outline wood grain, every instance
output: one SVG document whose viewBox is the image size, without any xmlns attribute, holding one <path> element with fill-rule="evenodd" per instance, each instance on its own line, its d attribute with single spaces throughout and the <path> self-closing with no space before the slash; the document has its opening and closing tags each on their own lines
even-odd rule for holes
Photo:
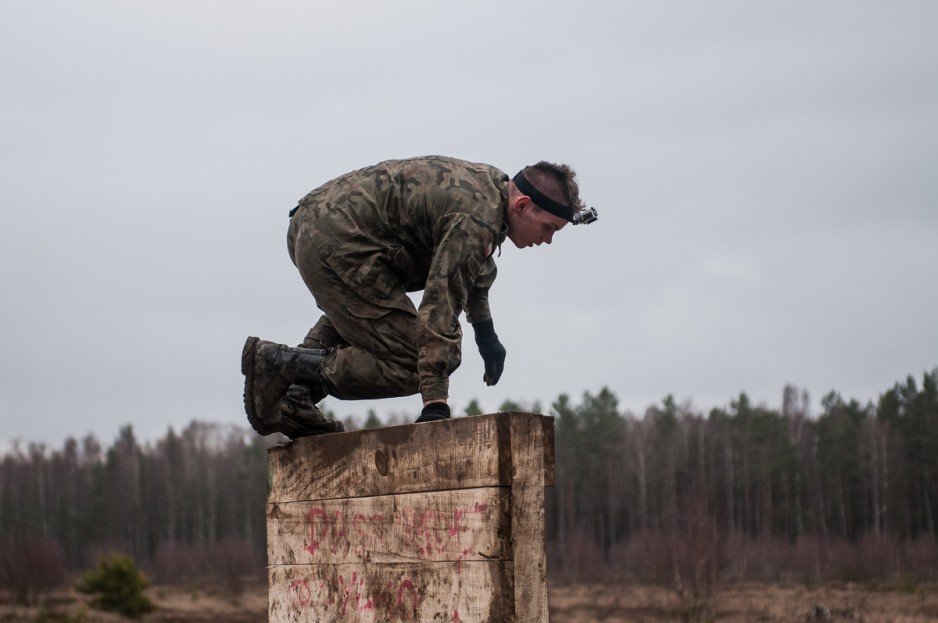
<svg viewBox="0 0 938 623">
<path fill-rule="evenodd" d="M 515 622 L 547 623 L 548 619 L 547 575 L 545 545 L 544 500 L 544 475 L 545 471 L 544 430 L 543 422 L 534 417 L 513 417 L 510 421 L 510 447 L 512 467 L 511 496 L 511 542 L 513 570 L 513 601 Z"/>
<path fill-rule="evenodd" d="M 503 560 L 508 558 L 509 492 L 505 487 L 484 488 L 334 500 L 269 503 L 268 508 L 268 560 L 270 565 L 372 562 Z"/>
<path fill-rule="evenodd" d="M 472 488 L 507 485 L 508 473 L 506 466 L 499 463 L 500 445 L 507 443 L 507 435 L 499 432 L 508 422 L 494 414 L 443 421 L 327 435 L 302 439 L 271 449 L 269 455 L 269 502 L 347 498 L 450 489 Z"/>
<path fill-rule="evenodd" d="M 268 616 L 270 621 L 314 623 L 368 623 L 379 622 L 504 623 L 509 620 L 506 597 L 502 588 L 503 564 L 495 561 L 387 564 L 371 563 L 333 565 L 275 566 L 269 569 L 269 601 Z"/>
<path fill-rule="evenodd" d="M 498 413 L 443 421 L 313 437 L 271 449 L 269 456 L 268 535 L 269 621 L 362 623 L 398 621 L 538 623 L 547 622 L 546 556 L 544 550 L 544 487 L 554 480 L 554 418 L 522 413 Z"/>
</svg>

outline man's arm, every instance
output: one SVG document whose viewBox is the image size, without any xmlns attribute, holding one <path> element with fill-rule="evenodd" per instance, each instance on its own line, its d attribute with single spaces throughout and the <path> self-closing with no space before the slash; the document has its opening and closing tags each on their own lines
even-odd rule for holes
<svg viewBox="0 0 938 623">
<path fill-rule="evenodd" d="M 488 299 L 488 294 L 497 274 L 497 267 L 493 257 L 489 256 L 483 265 L 470 291 L 466 306 L 466 320 L 473 325 L 491 319 L 491 314 Z"/>
<path fill-rule="evenodd" d="M 483 380 L 489 386 L 495 385 L 498 381 L 504 368 L 506 351 L 494 330 L 494 325 L 488 303 L 488 292 L 497 275 L 497 269 L 493 258 L 490 254 L 469 294 L 466 311 L 467 318 L 474 330 L 476 343 L 485 365 Z"/>
<path fill-rule="evenodd" d="M 462 334 L 458 318 L 465 307 L 486 260 L 486 250 L 494 241 L 495 233 L 490 225 L 465 213 L 452 213 L 443 216 L 437 224 L 434 237 L 436 245 L 417 319 L 418 371 L 420 378 L 420 390 L 424 403 L 445 402 L 448 398 L 449 376 L 461 363 L 461 342 Z"/>
</svg>

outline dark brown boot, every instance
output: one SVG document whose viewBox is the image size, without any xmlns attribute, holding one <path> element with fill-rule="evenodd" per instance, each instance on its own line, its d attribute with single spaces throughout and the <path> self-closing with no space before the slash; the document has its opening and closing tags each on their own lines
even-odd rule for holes
<svg viewBox="0 0 938 623">
<path fill-rule="evenodd" d="M 316 405 L 315 397 L 308 385 L 291 384 L 280 403 L 281 421 L 280 431 L 291 439 L 328 433 L 343 432 L 344 428 L 343 423 L 328 419 Z"/>
<path fill-rule="evenodd" d="M 292 382 L 297 382 L 310 386 L 310 397 L 313 405 L 326 396 L 318 370 L 326 351 L 301 348 L 294 348 L 253 337 L 248 337 L 243 348 L 241 368 L 245 378 L 244 401 L 245 409 L 249 422 L 258 433 L 264 435 L 282 431 L 281 402 Z"/>
</svg>

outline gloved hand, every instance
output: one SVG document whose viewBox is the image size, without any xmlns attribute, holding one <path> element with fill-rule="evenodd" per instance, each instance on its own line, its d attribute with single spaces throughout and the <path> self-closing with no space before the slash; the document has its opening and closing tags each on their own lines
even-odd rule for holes
<svg viewBox="0 0 938 623">
<path fill-rule="evenodd" d="M 444 402 L 433 402 L 424 406 L 421 414 L 416 421 L 416 423 L 436 421 L 451 418 L 451 413 L 448 404 Z"/>
<path fill-rule="evenodd" d="M 488 320 L 473 324 L 475 338 L 480 354 L 484 360 L 485 370 L 483 380 L 488 386 L 496 385 L 504 369 L 504 364 L 506 356 L 506 350 L 499 340 L 494 330 L 494 324 L 492 318 Z"/>
</svg>

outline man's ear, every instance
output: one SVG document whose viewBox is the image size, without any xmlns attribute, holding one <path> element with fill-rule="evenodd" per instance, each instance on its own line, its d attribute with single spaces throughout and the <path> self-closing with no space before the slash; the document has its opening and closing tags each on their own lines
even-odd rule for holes
<svg viewBox="0 0 938 623">
<path fill-rule="evenodd" d="M 530 197 L 526 195 L 521 195 L 516 202 L 516 209 L 519 214 L 529 207 L 531 203 Z"/>
</svg>

